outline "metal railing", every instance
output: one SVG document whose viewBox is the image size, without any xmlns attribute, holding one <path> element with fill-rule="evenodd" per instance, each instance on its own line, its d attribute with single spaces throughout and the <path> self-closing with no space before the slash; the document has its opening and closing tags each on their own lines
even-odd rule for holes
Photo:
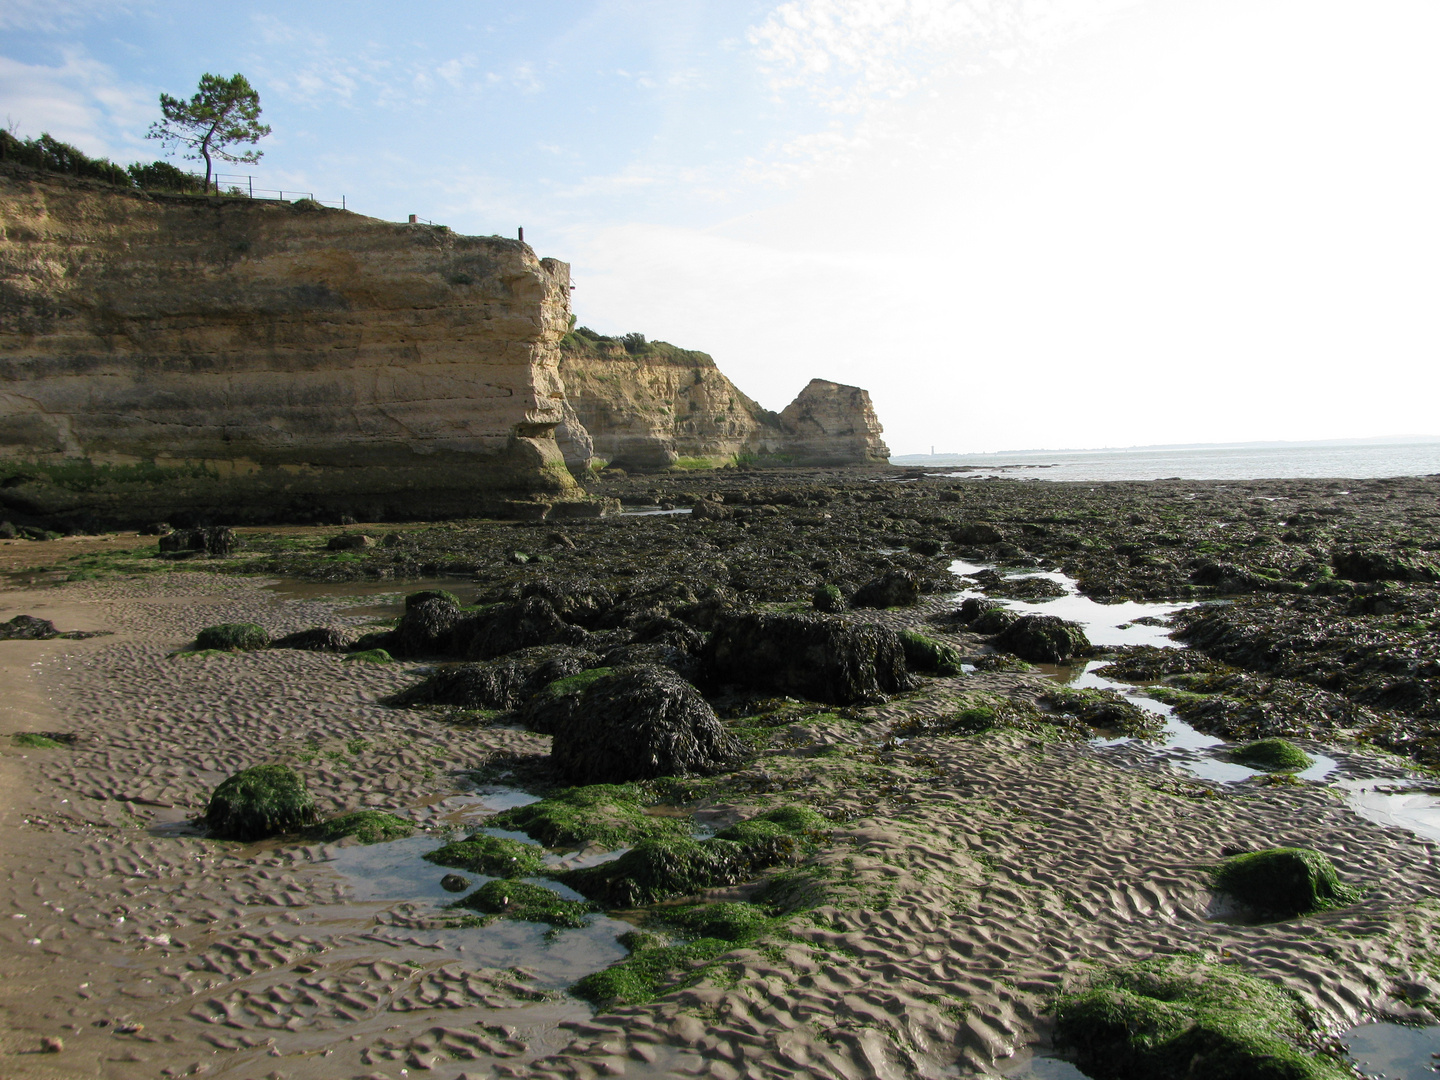
<svg viewBox="0 0 1440 1080">
<path fill-rule="evenodd" d="M 313 192 L 259 188 L 254 186 L 254 176 L 247 174 L 224 174 L 214 173 L 212 177 L 215 193 L 274 201 L 294 201 L 300 199 L 306 199 L 317 202 L 324 206 L 348 209 L 344 195 L 338 202 L 316 200 Z M 229 190 L 222 193 L 222 185 Z"/>
</svg>

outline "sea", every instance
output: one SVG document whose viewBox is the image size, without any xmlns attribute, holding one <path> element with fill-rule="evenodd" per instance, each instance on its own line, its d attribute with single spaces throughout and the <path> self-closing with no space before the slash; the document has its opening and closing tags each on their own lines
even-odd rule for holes
<svg viewBox="0 0 1440 1080">
<path fill-rule="evenodd" d="M 996 477 L 1048 481 L 1108 481 L 1164 479 L 1227 480 L 1298 478 L 1360 479 L 1440 474 L 1440 436 L 1410 436 L 1384 439 L 1151 446 L 1080 450 L 1033 450 L 970 454 L 892 455 L 892 465 L 923 467 L 934 472 L 966 478 Z"/>
</svg>

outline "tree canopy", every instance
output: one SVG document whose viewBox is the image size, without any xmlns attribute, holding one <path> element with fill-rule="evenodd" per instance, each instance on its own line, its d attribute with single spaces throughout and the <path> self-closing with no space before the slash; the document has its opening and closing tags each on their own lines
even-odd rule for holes
<svg viewBox="0 0 1440 1080">
<path fill-rule="evenodd" d="M 238 154 L 225 147 L 248 143 L 252 145 L 272 131 L 269 125 L 261 124 L 259 96 L 241 73 L 225 78 L 207 73 L 200 78 L 197 93 L 187 101 L 162 92 L 159 98 L 163 119 L 152 124 L 146 138 L 159 139 L 167 148 L 176 145 L 189 148 L 184 157 L 192 160 L 203 159 L 206 164 L 205 182 L 208 187 L 213 174 L 213 158 L 228 162 L 255 163 L 264 152 L 252 149 Z"/>
</svg>

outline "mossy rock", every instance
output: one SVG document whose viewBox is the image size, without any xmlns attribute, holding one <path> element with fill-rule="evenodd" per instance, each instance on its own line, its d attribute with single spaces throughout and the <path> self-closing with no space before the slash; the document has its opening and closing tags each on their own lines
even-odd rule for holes
<svg viewBox="0 0 1440 1080">
<path fill-rule="evenodd" d="M 1275 848 L 1236 856 L 1225 860 L 1214 872 L 1216 888 L 1232 896 L 1263 917 L 1282 919 L 1348 905 L 1358 899 L 1361 890 L 1342 884 L 1333 865 L 1327 857 L 1311 849 L 1299 848 Z"/>
<path fill-rule="evenodd" d="M 754 879 L 764 870 L 796 859 L 812 848 L 817 836 L 828 829 L 828 823 L 816 813 L 802 808 L 782 807 L 756 818 L 735 824 L 708 840 L 673 838 L 644 841 L 613 861 L 598 866 L 568 871 L 557 879 L 606 906 L 630 908 L 694 894 L 706 888 L 733 885 Z"/>
<path fill-rule="evenodd" d="M 622 1006 L 642 1004 L 674 988 L 686 978 L 695 979 L 694 968 L 734 948 L 733 942 L 716 938 L 703 938 L 678 944 L 670 944 L 655 935 L 635 930 L 618 939 L 632 951 L 627 959 L 604 970 L 584 977 L 570 988 L 572 993 L 607 1010 Z"/>
<path fill-rule="evenodd" d="M 486 883 L 474 892 L 450 905 L 512 920 L 545 923 L 557 928 L 578 928 L 587 925 L 590 915 L 598 909 L 589 902 L 567 900 L 551 889 L 531 883 L 509 880 L 495 880 Z"/>
<path fill-rule="evenodd" d="M 1302 1004 L 1282 988 L 1229 967 L 1208 963 L 1196 955 L 1157 958 L 1115 968 L 1091 978 L 1083 990 L 1060 997 L 1055 1008 L 1057 1044 L 1072 1048 L 1080 1068 L 1096 1080 L 1192 1080 L 1340 1080 L 1354 1075 L 1337 1061 L 1314 1053 L 1307 1045 L 1311 1035 Z"/>
<path fill-rule="evenodd" d="M 1268 738 L 1253 742 L 1232 751 L 1231 756 L 1234 760 L 1249 767 L 1269 772 L 1301 772 L 1314 765 L 1314 759 L 1294 743 L 1281 738 Z"/>
<path fill-rule="evenodd" d="M 246 769 L 229 777 L 216 788 L 208 804 L 204 820 L 212 835 L 219 838 L 252 841 L 283 833 L 300 831 L 316 824 L 317 816 L 313 800 L 301 776 L 288 766 L 269 764 Z"/>
<path fill-rule="evenodd" d="M 812 594 L 812 605 L 815 610 L 826 613 L 839 613 L 847 607 L 844 594 L 840 588 L 832 584 L 823 584 L 816 587 Z"/>
<path fill-rule="evenodd" d="M 543 870 L 543 851 L 538 847 L 511 839 L 478 833 L 463 840 L 449 843 L 423 856 L 426 860 L 441 866 L 463 869 L 493 877 L 512 878 L 537 875 Z"/>
<path fill-rule="evenodd" d="M 914 631 L 902 631 L 899 635 L 907 664 L 910 669 L 945 676 L 956 676 L 962 674 L 960 654 L 951 646 Z"/>
<path fill-rule="evenodd" d="M 743 943 L 753 940 L 774 921 L 764 908 L 751 903 L 728 901 L 661 908 L 653 913 L 650 921 L 678 929 L 690 938 L 712 938 L 734 943 Z"/>
<path fill-rule="evenodd" d="M 266 648 L 270 643 L 269 634 L 259 625 L 252 623 L 229 623 L 206 627 L 200 631 L 196 638 L 194 646 L 195 651 L 213 650 L 228 651 L 252 651 Z"/>
<path fill-rule="evenodd" d="M 633 845 L 644 839 L 688 836 L 693 830 L 692 819 L 657 817 L 645 814 L 640 789 L 635 785 L 600 784 L 562 789 L 554 792 L 541 801 L 503 811 L 492 818 L 490 824 L 497 828 L 524 832 L 548 848 L 578 847 L 593 843 L 610 849 Z"/>
<path fill-rule="evenodd" d="M 365 845 L 406 838 L 414 834 L 415 828 L 411 821 L 386 812 L 371 810 L 360 810 L 341 815 L 325 822 L 315 828 L 312 833 L 315 838 L 327 842 L 332 842 L 348 836 L 353 836 Z"/>
<path fill-rule="evenodd" d="M 382 648 L 372 648 L 348 654 L 343 658 L 345 662 L 356 661 L 386 664 L 394 662 L 394 659 L 388 651 Z"/>
</svg>

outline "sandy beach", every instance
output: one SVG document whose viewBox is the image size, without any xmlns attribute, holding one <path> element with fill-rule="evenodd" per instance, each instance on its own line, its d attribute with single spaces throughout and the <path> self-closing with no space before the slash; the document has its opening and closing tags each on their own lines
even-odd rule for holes
<svg viewBox="0 0 1440 1080">
<path fill-rule="evenodd" d="M 887 1077 L 1023 1074 L 1027 1057 L 1049 1051 L 1052 995 L 1102 965 L 1196 949 L 1296 992 L 1320 1037 L 1377 1015 L 1413 1016 L 1414 983 L 1434 985 L 1440 875 L 1434 842 L 1357 816 L 1336 780 L 1406 775 L 1405 761 L 1350 745 L 1323 748 L 1338 765 L 1322 782 L 1221 784 L 1192 778 L 1144 743 L 1071 740 L 1002 729 L 975 736 L 925 733 L 915 722 L 969 697 L 1033 700 L 1048 683 L 1039 672 L 927 679 L 920 690 L 842 717 L 790 724 L 767 751 L 685 808 L 701 823 L 723 824 L 796 802 L 822 812 L 834 831 L 786 880 L 806 900 L 762 938 L 697 969 L 698 979 L 645 1004 L 604 1012 L 564 992 L 573 979 L 624 958 L 611 916 L 546 940 L 543 927 L 507 921 L 456 928 L 421 852 L 507 803 L 506 767 L 545 756 L 550 739 L 507 724 L 458 725 L 435 710 L 385 708 L 378 699 L 416 682 L 428 663 L 373 664 L 295 650 L 171 657 L 208 624 L 254 620 L 275 635 L 316 625 L 359 627 L 375 617 L 356 592 L 399 594 L 399 585 L 280 591 L 268 580 L 191 571 L 10 589 L 0 597 L 0 619 L 32 613 L 66 630 L 109 631 L 87 640 L 0 641 L 0 847 L 5 855 L 0 900 L 0 1073 L 19 1078 L 218 1076 L 241 1078 L 562 1076 Z M 286 762 L 302 772 L 324 816 L 360 807 L 390 810 L 421 828 L 405 847 L 280 839 L 253 844 L 209 840 L 193 824 L 217 782 L 238 769 L 264 762 Z M 1366 893 L 1358 904 L 1288 922 L 1253 924 L 1235 918 L 1208 875 L 1223 853 L 1284 845 L 1315 848 Z M 948 602 L 940 598 L 873 616 L 897 625 L 919 625 Z M 26 731 L 63 738 L 59 748 L 21 747 L 10 737 Z M 711 891 L 710 900 L 753 896 L 747 885 Z M 972 652 L 979 640 L 957 631 L 951 639 Z M 374 852 L 394 847 L 394 871 Z"/>
</svg>

